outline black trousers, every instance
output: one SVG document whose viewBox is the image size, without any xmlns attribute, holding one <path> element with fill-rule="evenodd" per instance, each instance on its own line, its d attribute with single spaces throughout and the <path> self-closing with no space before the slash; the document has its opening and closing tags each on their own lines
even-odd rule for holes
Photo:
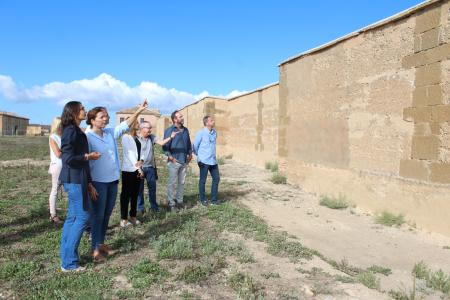
<svg viewBox="0 0 450 300">
<path fill-rule="evenodd" d="M 129 217 L 136 217 L 137 211 L 137 199 L 139 190 L 140 182 L 137 171 L 133 172 L 128 172 L 122 171 L 122 188 L 120 197 L 121 219 L 125 220 L 128 219 L 128 206 L 130 203 L 130 208 Z"/>
</svg>

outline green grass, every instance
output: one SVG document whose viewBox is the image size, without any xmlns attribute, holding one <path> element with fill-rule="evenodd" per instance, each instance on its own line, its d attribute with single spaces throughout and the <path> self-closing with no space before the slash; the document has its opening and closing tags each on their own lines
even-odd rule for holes
<svg viewBox="0 0 450 300">
<path fill-rule="evenodd" d="M 392 274 L 392 273 L 391 269 L 385 267 L 374 265 L 373 265 L 366 270 L 369 271 L 373 273 L 377 273 L 382 274 L 386 276 L 388 276 Z"/>
<path fill-rule="evenodd" d="M 275 171 L 272 175 L 272 177 L 270 179 L 271 182 L 275 184 L 285 184 L 287 183 L 287 179 L 286 176 L 280 173 L 276 172 Z"/>
<path fill-rule="evenodd" d="M 348 207 L 349 205 L 348 201 L 347 201 L 343 195 L 339 195 L 339 197 L 337 198 L 330 196 L 326 196 L 324 195 L 320 197 L 319 203 L 321 206 L 325 206 L 331 209 L 344 209 Z"/>
<path fill-rule="evenodd" d="M 199 264 L 187 265 L 182 272 L 177 275 L 176 279 L 188 283 L 197 283 L 206 280 L 209 276 L 213 274 L 219 270 L 226 267 L 227 265 L 223 257 L 217 257 L 213 259 L 202 260 L 204 261 Z"/>
<path fill-rule="evenodd" d="M 440 291 L 450 297 L 450 275 L 445 274 L 440 268 L 438 271 L 433 271 L 422 261 L 415 265 L 411 273 L 417 278 L 425 281 L 427 287 L 437 291 Z"/>
<path fill-rule="evenodd" d="M 404 222 L 405 224 L 404 216 L 401 214 L 396 215 L 392 213 L 385 211 L 381 212 L 383 213 L 377 215 L 375 218 L 375 222 L 382 225 L 389 226 L 401 226 Z"/>
<path fill-rule="evenodd" d="M 317 282 L 315 282 L 312 287 L 311 290 L 314 294 L 314 295 L 325 294 L 333 294 L 333 289 L 329 286 L 325 284 Z"/>
<path fill-rule="evenodd" d="M 170 276 L 170 273 L 158 263 L 152 261 L 148 259 L 144 259 L 139 262 L 134 266 L 127 272 L 127 276 L 132 284 L 133 287 L 139 289 L 148 287 L 155 283 L 162 282 L 166 278 Z"/>
<path fill-rule="evenodd" d="M 356 276 L 363 272 L 364 270 L 360 268 L 350 265 L 348 261 L 345 259 L 343 259 L 339 262 L 337 262 L 333 260 L 324 258 L 327 262 L 337 270 L 338 270 L 350 276 Z"/>
<path fill-rule="evenodd" d="M 265 162 L 265 167 L 266 169 L 272 171 L 270 172 L 274 172 L 274 173 L 279 171 L 279 167 L 277 162 Z"/>
<path fill-rule="evenodd" d="M 228 281 L 231 287 L 236 291 L 239 298 L 244 299 L 251 299 L 260 298 L 264 296 L 263 287 L 254 279 L 249 275 L 244 273 L 238 272 L 234 272 L 236 273 L 231 274 Z"/>
<path fill-rule="evenodd" d="M 280 274 L 275 272 L 268 272 L 261 274 L 262 277 L 266 279 L 275 278 L 280 278 Z"/>
<path fill-rule="evenodd" d="M 219 157 L 217 160 L 218 165 L 224 165 L 225 163 L 226 162 L 224 157 Z"/>
<path fill-rule="evenodd" d="M 12 137 L 0 136 L 0 161 L 23 159 L 27 158 L 28 159 L 41 160 L 50 159 L 49 155 L 49 137 L 43 136 L 36 137 L 16 136 Z"/>
<path fill-rule="evenodd" d="M 357 278 L 358 282 L 362 283 L 362 284 L 371 289 L 379 289 L 380 287 L 380 281 L 373 272 L 367 271 L 364 272 L 359 274 L 358 273 Z"/>
</svg>

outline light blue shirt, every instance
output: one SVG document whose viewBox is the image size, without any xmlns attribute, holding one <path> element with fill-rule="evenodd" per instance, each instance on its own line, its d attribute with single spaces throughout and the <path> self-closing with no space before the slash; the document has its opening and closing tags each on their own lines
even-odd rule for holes
<svg viewBox="0 0 450 300">
<path fill-rule="evenodd" d="M 217 133 L 215 129 L 209 130 L 205 127 L 196 134 L 195 139 L 193 146 L 193 150 L 197 157 L 197 161 L 209 165 L 217 165 L 216 154 L 216 145 Z"/>
<path fill-rule="evenodd" d="M 89 162 L 92 181 L 107 183 L 119 180 L 120 176 L 120 164 L 116 140 L 122 135 L 129 130 L 129 127 L 126 120 L 114 128 L 107 128 L 103 129 L 103 136 L 100 136 L 91 130 L 86 130 L 86 135 L 88 140 L 90 152 L 96 151 L 102 154 L 98 160 L 90 160 Z"/>
</svg>

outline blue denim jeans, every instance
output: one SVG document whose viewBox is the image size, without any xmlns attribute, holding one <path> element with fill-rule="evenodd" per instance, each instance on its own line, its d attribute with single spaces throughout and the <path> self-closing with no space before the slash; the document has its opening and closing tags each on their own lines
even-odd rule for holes
<svg viewBox="0 0 450 300">
<path fill-rule="evenodd" d="M 152 167 L 143 167 L 143 169 L 145 180 L 143 178 L 141 181 L 139 189 L 138 198 L 138 211 L 142 212 L 145 210 L 144 189 L 144 182 L 146 179 L 148 189 L 150 206 L 152 211 L 158 211 L 159 209 L 158 205 L 156 201 L 156 186 L 155 169 Z"/>
<path fill-rule="evenodd" d="M 92 250 L 96 250 L 100 245 L 104 244 L 106 233 L 108 226 L 109 220 L 115 205 L 118 189 L 118 182 L 116 181 L 108 183 L 96 182 L 92 182 L 98 194 L 97 200 L 92 202 L 91 226 L 92 242 Z"/>
<path fill-rule="evenodd" d="M 85 211 L 83 208 L 83 199 L 81 185 L 82 184 L 64 183 L 64 188 L 68 195 L 68 212 L 63 227 L 60 247 L 61 265 L 64 269 L 76 269 L 79 265 L 78 247 L 84 230 L 88 223 L 90 215 L 89 211 Z"/>
<path fill-rule="evenodd" d="M 208 172 L 209 171 L 212 177 L 211 196 L 211 202 L 216 203 L 217 201 L 218 188 L 220 180 L 219 168 L 217 164 L 215 165 L 209 165 L 199 162 L 198 165 L 200 170 L 199 187 L 200 201 L 205 202 L 206 202 L 205 190 L 205 186 Z"/>
</svg>

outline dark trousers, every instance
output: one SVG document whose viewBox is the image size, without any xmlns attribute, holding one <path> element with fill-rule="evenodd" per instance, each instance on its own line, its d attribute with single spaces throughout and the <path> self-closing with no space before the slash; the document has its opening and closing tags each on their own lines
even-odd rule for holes
<svg viewBox="0 0 450 300">
<path fill-rule="evenodd" d="M 206 202 L 205 189 L 205 187 L 208 171 L 210 172 L 212 178 L 211 195 L 211 202 L 216 203 L 217 201 L 218 188 L 220 179 L 219 169 L 217 164 L 215 165 L 209 165 L 199 162 L 198 165 L 200 170 L 199 187 L 200 201 L 205 202 Z"/>
<path fill-rule="evenodd" d="M 128 172 L 122 171 L 122 189 L 120 197 L 121 215 L 121 219 L 125 220 L 128 219 L 128 205 L 130 202 L 130 211 L 129 213 L 130 217 L 136 217 L 137 211 L 137 198 L 139 190 L 140 181 L 141 181 L 138 177 L 138 171 L 132 172 Z"/>
</svg>

